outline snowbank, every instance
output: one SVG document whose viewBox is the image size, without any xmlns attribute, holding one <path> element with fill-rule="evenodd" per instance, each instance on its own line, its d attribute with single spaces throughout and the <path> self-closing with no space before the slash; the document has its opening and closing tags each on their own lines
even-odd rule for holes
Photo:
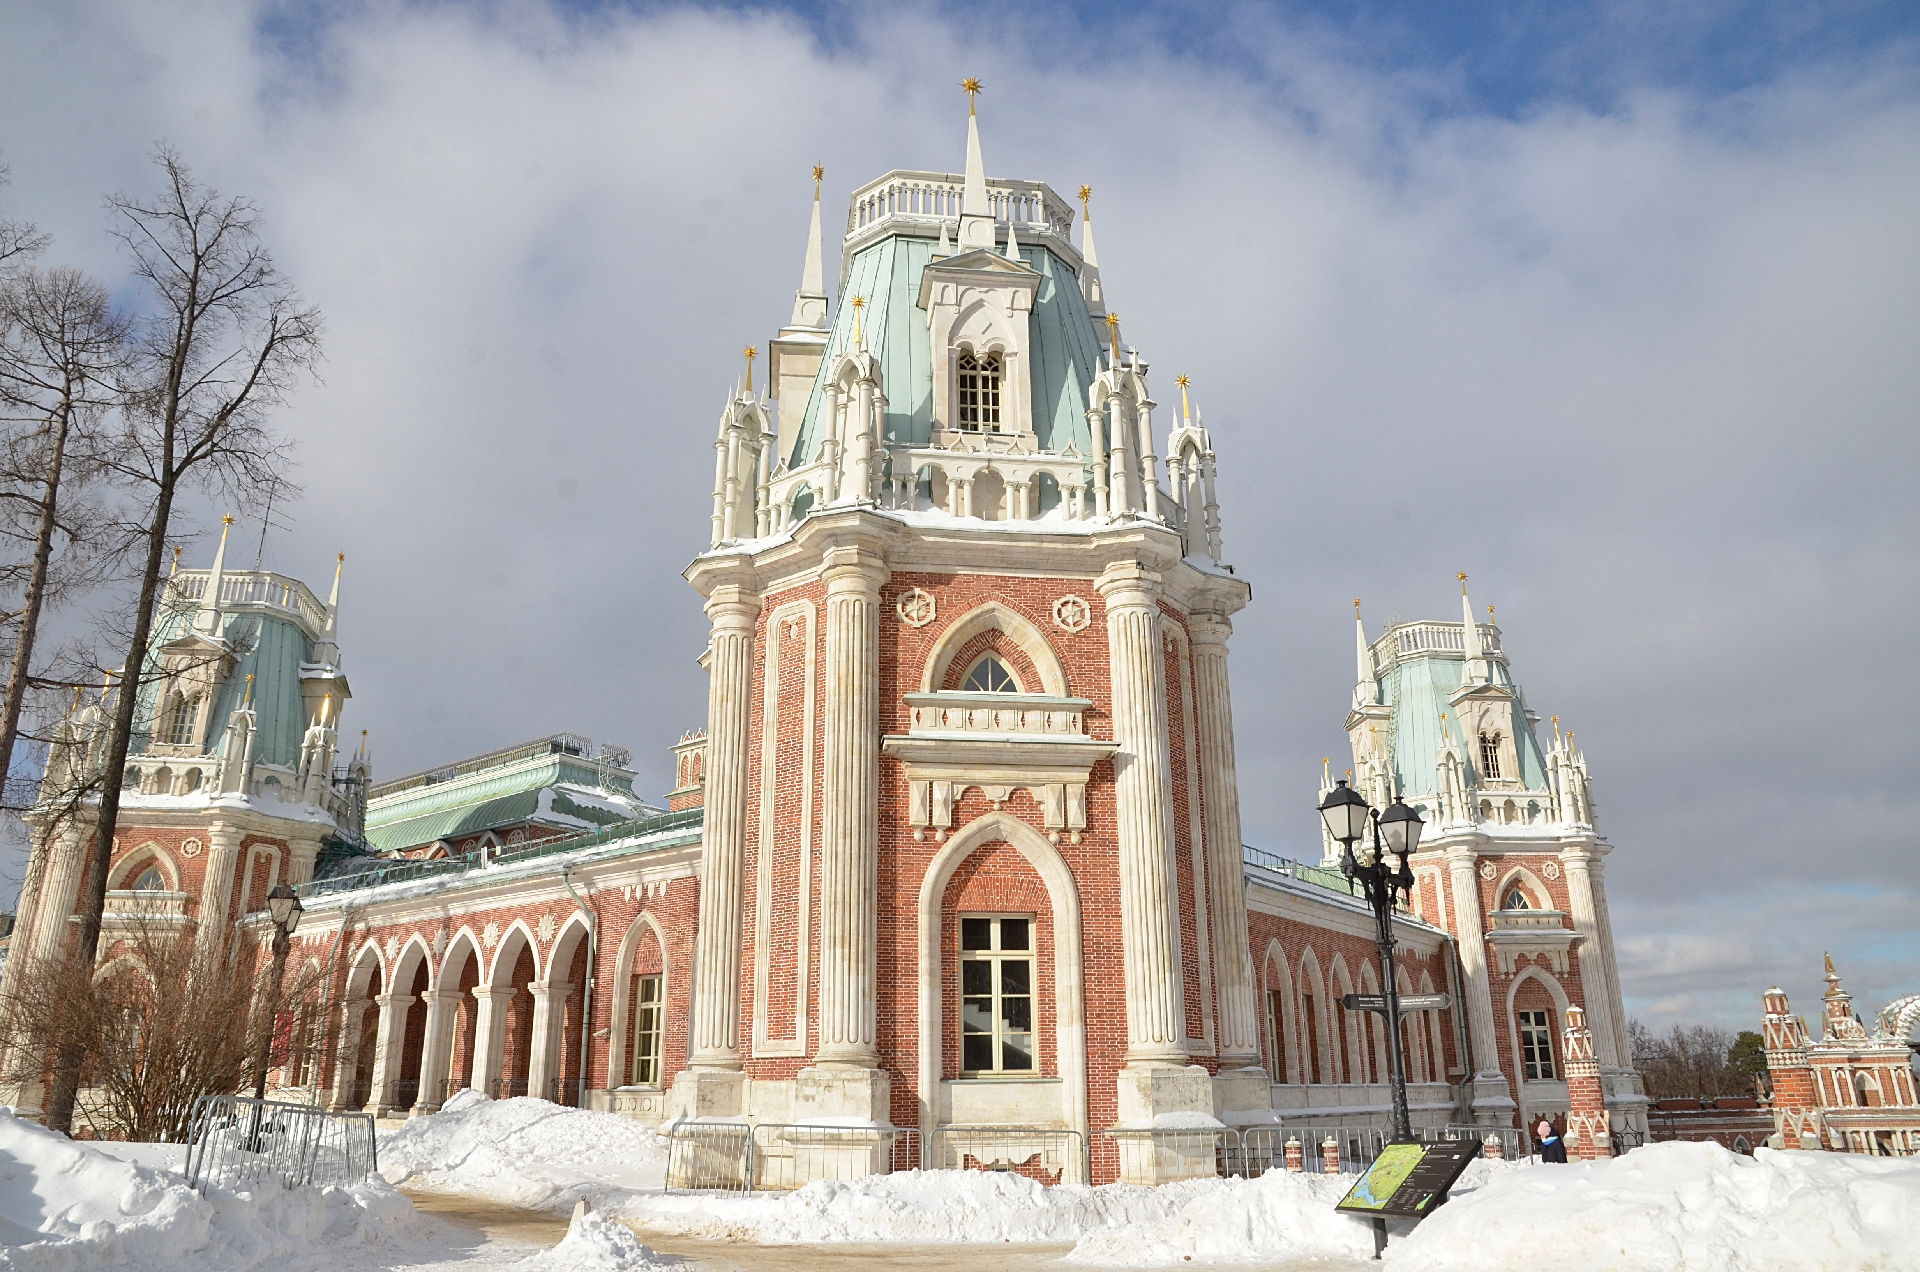
<svg viewBox="0 0 1920 1272">
<path fill-rule="evenodd" d="M 88 1272 L 103 1268 L 174 1270 L 184 1267 L 231 1272 L 246 1272 L 323 1248 L 338 1252 L 395 1247 L 439 1232 L 440 1224 L 417 1214 L 410 1203 L 379 1180 L 351 1189 L 285 1189 L 272 1182 L 245 1194 L 220 1194 L 203 1198 L 175 1175 L 132 1164 L 7 1114 L 0 1116 L 0 1268 L 55 1272 Z"/>
<path fill-rule="evenodd" d="M 1908 1272 L 1920 1269 L 1920 1160 L 1761 1149 L 1752 1160 L 1709 1143 L 1653 1144 L 1608 1161 L 1503 1172 L 1476 1191 L 1452 1201 L 1387 1250 L 1389 1260 L 1414 1268 L 1470 1268 L 1480 1272 L 1541 1267 L 1616 1272 Z"/>
<path fill-rule="evenodd" d="M 631 1229 L 593 1212 L 576 1213 L 563 1240 L 551 1249 L 532 1256 L 514 1265 L 516 1272 L 653 1272 L 678 1265 L 679 1260 L 660 1256 L 638 1241 Z"/>
<path fill-rule="evenodd" d="M 537 1099 L 520 1097 L 496 1101 L 471 1090 L 458 1093 L 438 1113 L 410 1120 L 403 1128 L 379 1134 L 381 1174 L 391 1183 L 478 1196 L 526 1208 L 566 1211 L 584 1196 L 596 1210 L 616 1209 L 634 1192 L 659 1190 L 664 1181 L 666 1142 L 648 1126 L 616 1115 L 568 1108 Z"/>
</svg>

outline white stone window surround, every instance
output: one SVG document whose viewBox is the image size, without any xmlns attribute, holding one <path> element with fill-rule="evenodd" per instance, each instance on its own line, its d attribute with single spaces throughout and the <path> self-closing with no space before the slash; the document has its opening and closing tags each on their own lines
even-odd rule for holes
<svg viewBox="0 0 1920 1272">
<path fill-rule="evenodd" d="M 943 1031 L 942 908 L 946 889 L 958 867 L 973 850 L 987 843 L 1008 842 L 1035 869 L 1047 891 L 1053 930 L 1053 1020 L 1059 1124 L 1088 1137 L 1087 1088 L 1081 917 L 1077 887 L 1071 869 L 1047 837 L 1008 812 L 990 812 L 963 827 L 934 855 L 920 888 L 918 922 L 919 1020 L 919 1091 L 931 1093 L 957 1084 L 943 1083 Z M 938 1128 L 940 1112 L 933 1100 L 923 1098 L 921 1132 L 927 1138 Z M 1009 1080 L 961 1084 L 970 1088 L 1031 1083 L 1045 1091 L 1044 1079 Z M 1086 1182 L 1078 1162 L 1072 1164 L 1063 1182 Z"/>
<path fill-rule="evenodd" d="M 1016 673 L 995 651 L 989 650 L 978 656 L 962 678 L 962 693 L 1018 694 L 1025 692 Z"/>
</svg>

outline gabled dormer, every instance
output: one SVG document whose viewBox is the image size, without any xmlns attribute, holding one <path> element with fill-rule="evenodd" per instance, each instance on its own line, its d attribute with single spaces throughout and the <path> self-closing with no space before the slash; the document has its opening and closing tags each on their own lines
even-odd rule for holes
<svg viewBox="0 0 1920 1272">
<path fill-rule="evenodd" d="M 933 383 L 932 424 L 935 444 L 952 444 L 956 433 L 1033 436 L 1030 317 L 1041 278 L 1036 271 L 995 251 L 980 249 L 932 262 L 923 270 L 917 304 L 927 314 Z"/>
</svg>

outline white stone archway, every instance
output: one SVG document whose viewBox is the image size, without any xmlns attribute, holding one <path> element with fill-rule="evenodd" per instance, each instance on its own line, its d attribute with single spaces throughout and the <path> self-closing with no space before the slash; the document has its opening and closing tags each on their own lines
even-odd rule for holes
<svg viewBox="0 0 1920 1272">
<path fill-rule="evenodd" d="M 919 1090 L 923 1143 L 937 1127 L 943 1059 L 943 1004 L 941 946 L 941 917 L 946 890 L 959 866 L 977 847 L 1002 841 L 1014 847 L 1041 878 L 1053 910 L 1055 1050 L 1062 1087 L 1061 1122 L 1088 1137 L 1086 1055 L 1081 918 L 1077 886 L 1067 862 L 1047 837 L 1008 812 L 989 812 L 957 831 L 932 859 L 921 884 L 918 920 L 919 1025 Z M 1076 1163 L 1070 1173 L 1077 1175 L 1082 1168 Z"/>
</svg>

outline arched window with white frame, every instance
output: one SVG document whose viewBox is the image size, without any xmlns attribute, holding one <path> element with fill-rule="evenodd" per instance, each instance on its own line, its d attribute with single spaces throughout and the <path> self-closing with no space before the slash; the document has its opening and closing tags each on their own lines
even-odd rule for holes
<svg viewBox="0 0 1920 1272">
<path fill-rule="evenodd" d="M 964 692 L 1015 693 L 1021 692 L 1021 686 L 998 656 L 988 653 L 979 658 L 969 670 L 961 686 Z"/>
<path fill-rule="evenodd" d="M 960 429 L 970 431 L 1000 432 L 1001 422 L 1002 362 L 997 354 L 978 354 L 970 350 L 962 353 L 957 361 L 956 421 Z"/>
</svg>

